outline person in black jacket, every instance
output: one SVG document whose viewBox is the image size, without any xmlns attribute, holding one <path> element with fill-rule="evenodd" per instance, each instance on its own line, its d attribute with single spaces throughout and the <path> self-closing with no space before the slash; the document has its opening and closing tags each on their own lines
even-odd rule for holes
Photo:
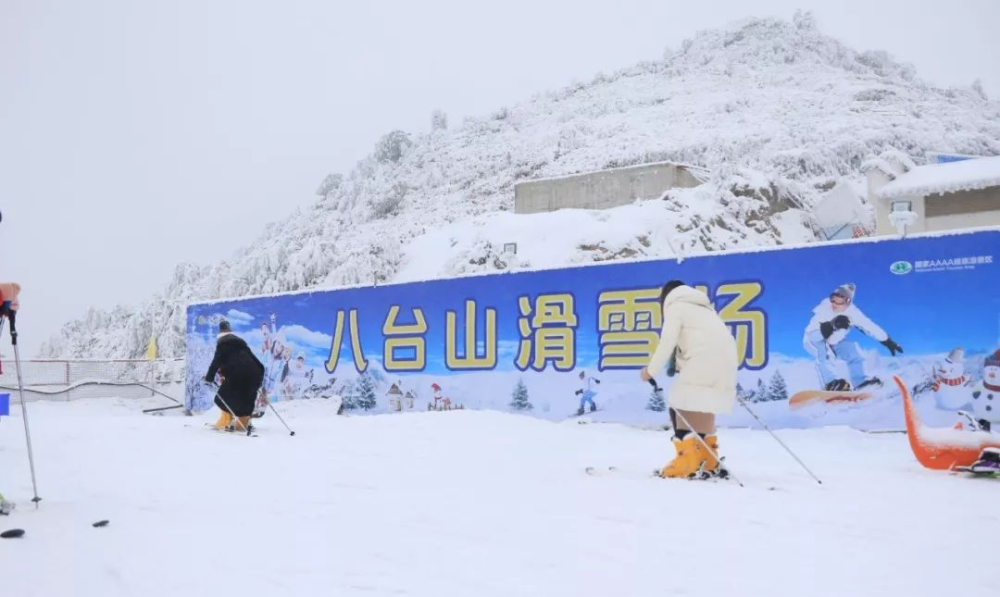
<svg viewBox="0 0 1000 597">
<path fill-rule="evenodd" d="M 216 350 L 205 379 L 207 383 L 212 383 L 217 373 L 224 377 L 214 403 L 224 412 L 214 426 L 217 430 L 232 426 L 245 431 L 250 425 L 250 417 L 254 410 L 258 391 L 263 381 L 265 368 L 244 340 L 232 333 L 230 323 L 225 320 L 220 322 Z M 234 415 L 239 422 L 233 420 Z"/>
</svg>

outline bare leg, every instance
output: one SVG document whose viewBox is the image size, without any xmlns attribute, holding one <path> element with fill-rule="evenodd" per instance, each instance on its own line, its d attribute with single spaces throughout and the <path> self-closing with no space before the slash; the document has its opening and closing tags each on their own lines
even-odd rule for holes
<svg viewBox="0 0 1000 597">
<path fill-rule="evenodd" d="M 682 410 L 677 410 L 681 416 L 677 417 L 676 425 L 677 429 L 684 430 L 693 431 L 699 434 L 708 435 L 714 434 L 716 430 L 715 423 L 715 414 L 694 411 Z M 683 418 L 688 422 L 693 429 L 689 429 L 681 419 Z"/>
</svg>

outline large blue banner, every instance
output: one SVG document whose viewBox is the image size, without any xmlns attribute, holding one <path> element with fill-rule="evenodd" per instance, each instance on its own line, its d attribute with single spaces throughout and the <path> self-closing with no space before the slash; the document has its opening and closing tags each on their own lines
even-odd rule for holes
<svg viewBox="0 0 1000 597">
<path fill-rule="evenodd" d="M 925 421 L 943 423 L 957 420 L 959 409 L 987 419 L 994 418 L 990 379 L 1000 386 L 1000 361 L 993 356 L 1000 342 L 1000 308 L 995 257 L 1000 239 L 1000 229 L 939 236 L 871 240 L 692 257 L 687 259 L 618 263 L 370 287 L 347 288 L 194 304 L 187 311 L 188 398 L 198 410 L 212 407 L 201 383 L 213 355 L 219 318 L 226 318 L 267 367 L 265 387 L 272 402 L 338 396 L 356 413 L 466 408 L 514 411 L 555 420 L 575 416 L 581 406 L 594 419 L 636 423 L 664 423 L 661 402 L 637 376 L 656 346 L 662 318 L 657 299 L 661 285 L 676 278 L 707 293 L 736 338 L 740 356 L 739 393 L 773 425 L 789 427 L 843 424 L 864 428 L 903 427 L 902 405 L 891 376 L 900 375 L 912 389 Z M 807 392 L 825 388 L 832 381 L 858 391 L 832 399 Z M 725 425 L 748 425 L 752 420 L 739 408 L 719 422 Z M 668 397 L 671 378 L 660 378 Z"/>
</svg>

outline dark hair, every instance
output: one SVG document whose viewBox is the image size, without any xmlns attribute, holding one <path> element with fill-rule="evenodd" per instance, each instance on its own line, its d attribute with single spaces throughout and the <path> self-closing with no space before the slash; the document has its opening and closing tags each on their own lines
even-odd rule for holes
<svg viewBox="0 0 1000 597">
<path fill-rule="evenodd" d="M 661 292 L 659 298 L 659 302 L 661 306 L 664 304 L 665 300 L 671 291 L 685 284 L 679 280 L 671 280 L 662 287 Z"/>
<path fill-rule="evenodd" d="M 231 324 L 226 320 L 224 319 L 219 322 L 219 332 L 222 333 L 227 332 L 231 332 Z"/>
</svg>

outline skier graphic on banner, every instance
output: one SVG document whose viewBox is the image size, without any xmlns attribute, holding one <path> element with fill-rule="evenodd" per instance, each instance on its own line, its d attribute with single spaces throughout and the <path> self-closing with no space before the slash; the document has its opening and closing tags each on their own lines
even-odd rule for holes
<svg viewBox="0 0 1000 597">
<path fill-rule="evenodd" d="M 577 415 L 583 415 L 585 411 L 585 405 L 589 403 L 591 412 L 597 411 L 597 407 L 593 399 L 598 394 L 594 388 L 594 384 L 600 384 L 600 380 L 594 377 L 588 376 L 585 371 L 581 371 L 579 376 L 581 387 L 574 393 L 580 397 L 580 403 Z"/>
</svg>

